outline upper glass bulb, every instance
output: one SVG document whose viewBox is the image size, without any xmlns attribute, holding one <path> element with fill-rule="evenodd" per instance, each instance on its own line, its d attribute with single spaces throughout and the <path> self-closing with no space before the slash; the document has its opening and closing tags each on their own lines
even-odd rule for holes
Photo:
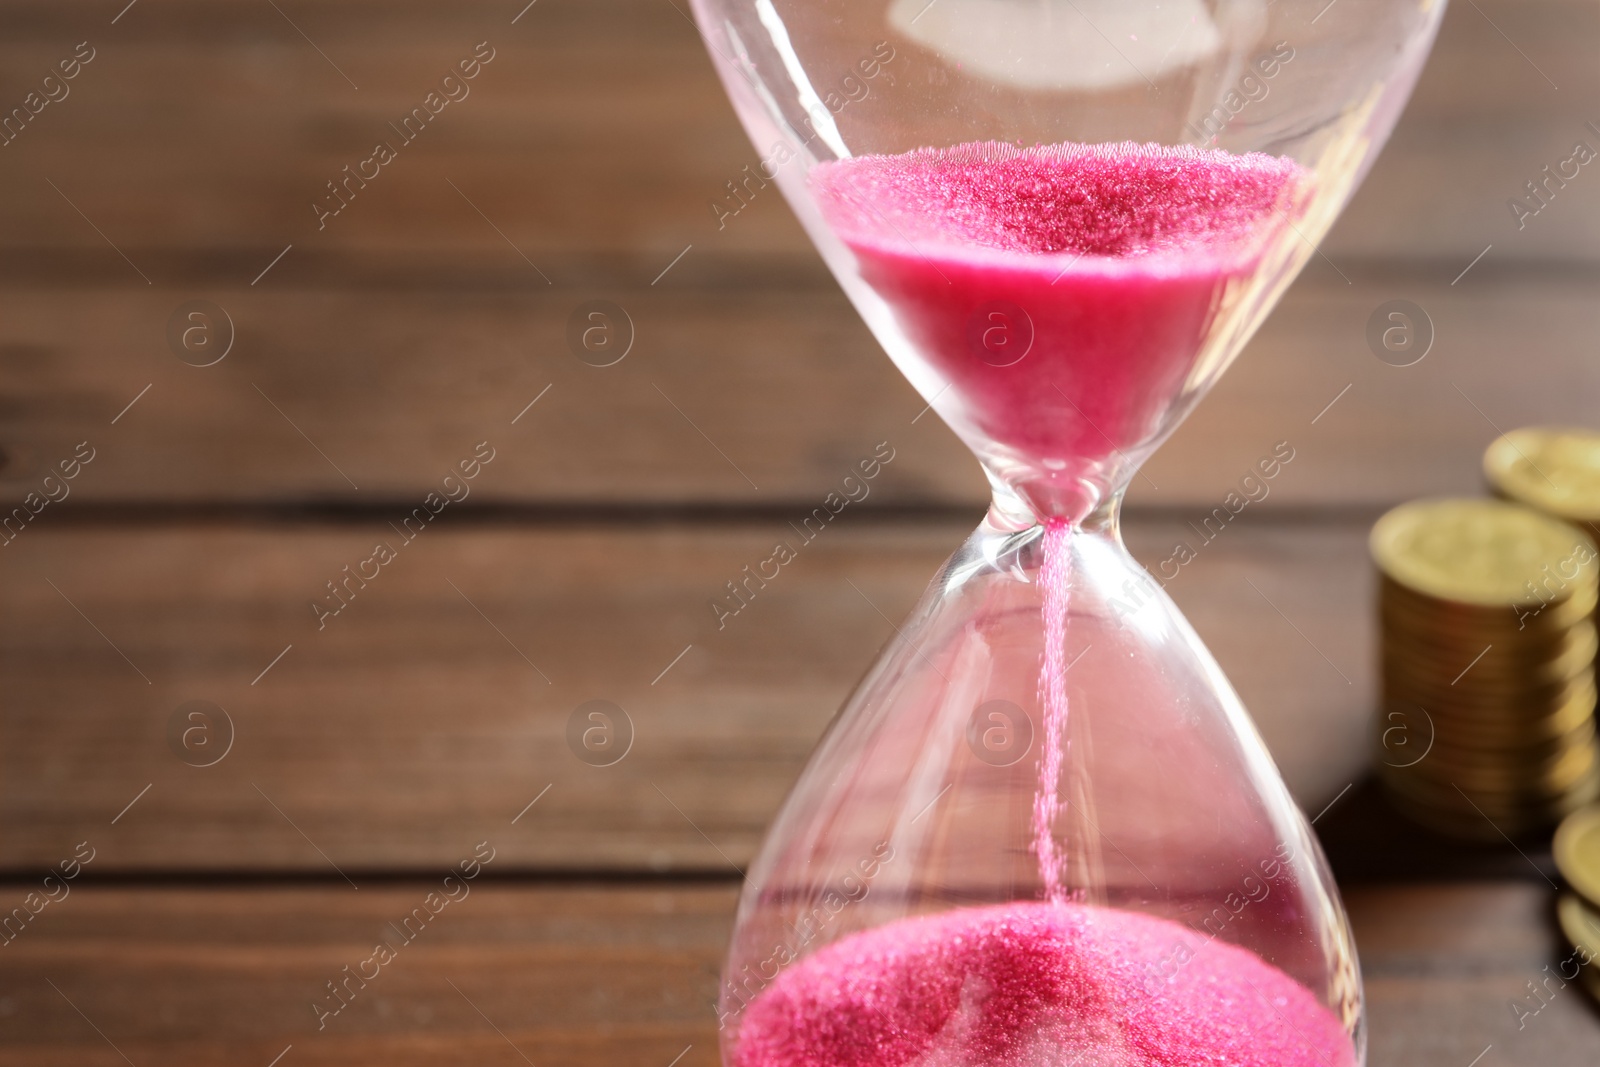
<svg viewBox="0 0 1600 1067">
<path fill-rule="evenodd" d="M 729 95 L 764 162 L 870 327 L 910 381 L 978 455 L 995 486 L 999 511 L 1024 527 L 1036 518 L 1081 519 L 1117 492 L 1233 358 L 1320 240 L 1386 137 L 1425 57 L 1444 4 L 1438 0 L 1337 0 L 1332 4 L 1223 0 L 695 0 L 696 14 Z"/>
</svg>

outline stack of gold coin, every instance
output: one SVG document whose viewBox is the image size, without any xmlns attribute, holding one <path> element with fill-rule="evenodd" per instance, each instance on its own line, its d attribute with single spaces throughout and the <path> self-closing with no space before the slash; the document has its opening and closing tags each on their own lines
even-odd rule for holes
<svg viewBox="0 0 1600 1067">
<path fill-rule="evenodd" d="M 1533 427 L 1515 430 L 1496 439 L 1486 451 L 1483 465 L 1488 482 L 1498 495 L 1574 524 L 1600 543 L 1600 431 L 1572 428 Z"/>
<path fill-rule="evenodd" d="M 1564 955 L 1557 969 L 1562 980 L 1570 980 L 1574 972 L 1581 973 L 1590 992 L 1600 998 L 1600 962 L 1590 965 L 1591 961 L 1600 961 L 1600 805 L 1590 805 L 1568 815 L 1557 830 L 1553 844 L 1554 858 L 1570 889 L 1561 896 L 1558 906 L 1559 925 L 1573 948 L 1570 955 Z"/>
<path fill-rule="evenodd" d="M 1585 529 L 1593 537 L 1600 538 L 1600 432 L 1585 429 L 1535 427 L 1516 430 L 1495 439 L 1484 455 L 1484 470 L 1490 484 L 1500 496 L 1568 521 Z"/>
<path fill-rule="evenodd" d="M 1597 631 L 1593 619 L 1600 593 L 1600 564 L 1592 538 L 1566 523 L 1505 500 L 1413 501 L 1386 514 L 1373 529 L 1369 546 L 1379 571 L 1382 699 L 1376 730 L 1376 768 L 1400 808 L 1425 825 L 1453 836 L 1494 841 L 1548 825 L 1600 794 L 1595 725 Z"/>
</svg>

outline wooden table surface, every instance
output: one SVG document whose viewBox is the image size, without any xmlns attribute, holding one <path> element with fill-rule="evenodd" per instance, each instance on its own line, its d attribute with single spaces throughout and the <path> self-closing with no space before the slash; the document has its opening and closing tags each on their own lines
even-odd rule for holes
<svg viewBox="0 0 1600 1067">
<path fill-rule="evenodd" d="M 79 858 L 81 876 L 0 946 L 0 1065 L 376 1064 L 703 1065 L 718 1061 L 712 998 L 741 872 L 822 727 L 986 502 L 976 465 L 879 352 L 772 189 L 719 230 L 709 204 L 754 157 L 674 0 L 545 0 L 503 3 L 16 0 L 0 9 L 0 98 L 8 108 L 84 41 L 94 57 L 0 154 L 0 504 L 18 507 L 62 459 L 93 457 L 0 551 L 0 906 L 18 907 L 54 866 Z M 1547 840 L 1488 848 L 1453 845 L 1410 827 L 1365 779 L 1375 643 L 1365 533 L 1384 508 L 1418 495 L 1480 492 L 1479 453 L 1500 428 L 1594 420 L 1600 404 L 1600 178 L 1585 171 L 1521 229 L 1505 202 L 1580 141 L 1600 147 L 1600 6 L 1578 0 L 1467 0 L 1452 9 L 1407 116 L 1346 215 L 1236 366 L 1134 484 L 1127 537 L 1142 561 L 1159 562 L 1259 457 L 1286 441 L 1296 456 L 1271 487 L 1169 587 L 1234 681 L 1330 853 L 1356 927 L 1370 1004 L 1370 1063 L 1446 1067 L 1593 1064 L 1600 1053 L 1600 1012 L 1573 983 L 1530 1016 L 1513 1008 L 1562 956 Z M 721 629 L 710 602 L 882 441 L 896 456 L 863 501 Z M 311 203 L 480 41 L 494 52 L 471 89 L 321 230 Z M 474 851 L 494 855 L 473 885 L 335 1016 L 325 987 Z M 1372 310 L 1394 297 L 1420 303 L 1437 331 L 1429 357 L 1403 369 L 1375 360 L 1363 337 Z M 635 345 L 615 367 L 586 366 L 564 340 L 575 307 L 601 298 L 628 311 Z M 610 768 L 585 765 L 565 743 L 568 715 L 592 698 L 627 710 L 633 748 Z M 204 368 L 176 358 L 168 324 L 194 299 L 226 311 L 226 357 Z M 328 592 L 382 540 L 401 545 L 333 616 Z M 434 490 L 457 495 L 413 542 L 394 529 Z M 195 700 L 208 708 L 203 738 L 181 739 Z M 476 454 L 476 478 L 452 489 L 444 477 Z"/>
</svg>

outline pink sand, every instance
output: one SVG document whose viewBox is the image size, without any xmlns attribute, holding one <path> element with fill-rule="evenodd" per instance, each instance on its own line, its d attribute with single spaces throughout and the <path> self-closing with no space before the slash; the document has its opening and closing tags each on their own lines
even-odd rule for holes
<svg viewBox="0 0 1600 1067">
<path fill-rule="evenodd" d="M 1201 351 L 1228 283 L 1251 275 L 1268 240 L 1281 228 L 1307 173 L 1290 159 L 1152 144 L 1054 145 L 1022 149 L 994 141 L 887 156 L 863 156 L 816 166 L 811 179 L 823 217 L 857 256 L 863 279 L 894 308 L 903 331 L 966 403 L 980 432 L 1031 459 L 1046 457 L 1100 460 L 1151 438 Z M 994 301 L 1021 307 L 1031 321 L 1035 340 L 1025 358 L 1011 366 L 994 366 L 974 354 L 973 321 Z"/>
<path fill-rule="evenodd" d="M 1354 1047 L 1337 1019 L 1301 985 L 1245 949 L 1212 940 L 1180 967 L 1172 964 L 1174 946 L 1199 941 L 1192 931 L 1168 920 L 1092 906 L 1030 903 L 964 909 L 894 923 L 843 939 L 790 966 L 747 1008 L 736 1039 L 734 1067 L 1055 1067 L 1352 1067 Z"/>
<path fill-rule="evenodd" d="M 1044 647 L 1038 684 L 1039 699 L 1044 709 L 1044 725 L 1033 811 L 1034 848 L 1047 901 L 1062 902 L 1068 897 L 1061 881 L 1061 859 L 1056 850 L 1054 823 L 1060 808 L 1060 776 L 1067 751 L 1066 728 L 1068 712 L 1065 647 L 1070 594 L 1070 554 L 1072 526 L 1060 520 L 1050 520 L 1044 528 L 1040 574 Z"/>
</svg>

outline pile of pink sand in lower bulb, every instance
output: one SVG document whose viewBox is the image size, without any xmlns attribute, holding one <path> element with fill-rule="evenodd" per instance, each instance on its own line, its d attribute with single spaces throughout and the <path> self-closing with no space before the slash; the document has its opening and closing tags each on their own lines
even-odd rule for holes
<svg viewBox="0 0 1600 1067">
<path fill-rule="evenodd" d="M 1179 968 L 1170 966 L 1175 946 L 1194 942 L 1195 934 L 1169 921 L 1140 914 L 1075 904 L 1013 903 L 904 920 L 842 939 L 786 969 L 744 1012 L 735 1048 L 735 1067 L 1045 1067 L 1352 1067 L 1354 1047 L 1338 1021 L 1306 988 L 1247 950 L 1212 940 Z"/>
</svg>

